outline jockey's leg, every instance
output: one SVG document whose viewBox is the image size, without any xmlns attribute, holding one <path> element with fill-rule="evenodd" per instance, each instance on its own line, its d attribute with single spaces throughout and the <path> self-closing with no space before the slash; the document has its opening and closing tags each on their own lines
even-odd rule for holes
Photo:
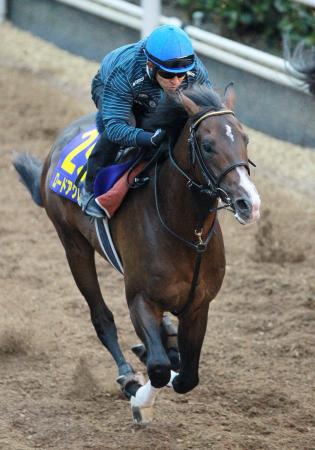
<svg viewBox="0 0 315 450">
<path fill-rule="evenodd" d="M 171 364 L 162 342 L 161 330 L 161 326 L 163 315 L 163 311 L 155 303 L 151 301 L 142 294 L 139 293 L 132 298 L 127 295 L 128 303 L 131 319 L 137 334 L 144 344 L 147 351 L 146 363 L 147 365 L 147 370 L 152 386 L 156 388 L 160 388 L 166 385 L 169 381 L 171 374 Z"/>
<path fill-rule="evenodd" d="M 117 154 L 121 145 L 111 142 L 108 138 L 106 132 L 101 134 L 101 135 L 98 141 L 94 147 L 88 159 L 87 164 L 87 172 L 86 176 L 85 187 L 86 191 L 93 193 L 93 187 L 95 178 L 100 169 L 107 166 L 114 162 Z"/>
<path fill-rule="evenodd" d="M 104 211 L 99 207 L 95 201 L 94 188 L 94 181 L 96 176 L 100 169 L 114 162 L 120 146 L 119 144 L 111 142 L 108 138 L 105 132 L 99 137 L 99 139 L 92 151 L 87 163 L 87 171 L 85 183 L 80 196 L 80 204 L 83 211 L 87 214 L 98 218 L 105 217 Z"/>
</svg>

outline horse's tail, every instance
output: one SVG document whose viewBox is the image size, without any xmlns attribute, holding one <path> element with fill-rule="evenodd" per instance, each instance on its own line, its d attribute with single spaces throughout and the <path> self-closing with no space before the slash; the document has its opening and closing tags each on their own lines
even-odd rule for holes
<svg viewBox="0 0 315 450">
<path fill-rule="evenodd" d="M 20 180 L 30 192 L 33 200 L 39 206 L 43 207 L 43 203 L 40 191 L 40 180 L 43 167 L 43 164 L 40 160 L 29 154 L 24 153 L 22 154 L 15 154 L 13 160 L 13 164 L 16 170 L 20 176 Z"/>
</svg>

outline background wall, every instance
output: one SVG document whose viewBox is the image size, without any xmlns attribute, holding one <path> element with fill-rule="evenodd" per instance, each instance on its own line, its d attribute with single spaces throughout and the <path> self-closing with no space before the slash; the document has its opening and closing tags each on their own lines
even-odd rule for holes
<svg viewBox="0 0 315 450">
<path fill-rule="evenodd" d="M 289 88 L 268 81 L 209 58 L 201 57 L 208 70 L 214 86 L 222 91 L 227 83 L 234 80 L 237 96 L 236 111 L 241 121 L 247 125 L 281 139 L 301 145 L 315 148 L 315 127 L 312 126 L 315 115 L 315 102 L 312 97 Z M 118 46 L 137 41 L 140 37 L 139 32 L 51 0 L 9 0 L 8 17 L 15 25 L 54 43 L 64 49 L 87 58 L 100 61 L 106 53 Z"/>
<path fill-rule="evenodd" d="M 15 25 L 21 28 L 52 42 L 61 48 L 90 59 L 101 60 L 107 52 L 119 46 L 139 40 L 139 33 L 136 31 L 85 12 L 58 2 L 51 0 L 10 0 L 8 9 L 9 19 Z"/>
</svg>

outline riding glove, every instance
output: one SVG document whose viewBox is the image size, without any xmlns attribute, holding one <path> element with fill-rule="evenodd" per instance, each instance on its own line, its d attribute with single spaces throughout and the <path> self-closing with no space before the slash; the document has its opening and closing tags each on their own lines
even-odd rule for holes
<svg viewBox="0 0 315 450">
<path fill-rule="evenodd" d="M 166 131 L 160 128 L 153 133 L 152 132 L 140 131 L 137 136 L 136 139 L 137 146 L 142 147 L 149 147 L 158 148 L 161 144 L 166 136 Z"/>
</svg>

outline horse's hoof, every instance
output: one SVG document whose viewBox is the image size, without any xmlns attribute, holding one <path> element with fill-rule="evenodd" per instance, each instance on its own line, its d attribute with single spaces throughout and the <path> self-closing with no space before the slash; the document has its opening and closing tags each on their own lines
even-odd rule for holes
<svg viewBox="0 0 315 450">
<path fill-rule="evenodd" d="M 136 406 L 135 401 L 136 403 L 136 399 L 133 395 L 130 400 L 131 406 L 132 415 L 134 423 L 142 425 L 152 422 L 153 418 L 153 406 L 149 406 L 145 407 Z"/>
<path fill-rule="evenodd" d="M 184 382 L 182 379 L 184 377 L 176 374 L 172 381 L 172 384 L 174 391 L 180 394 L 186 394 L 197 386 L 199 382 L 199 378 L 197 377 L 193 379 L 189 380 L 188 381 L 188 376 Z"/>
</svg>

